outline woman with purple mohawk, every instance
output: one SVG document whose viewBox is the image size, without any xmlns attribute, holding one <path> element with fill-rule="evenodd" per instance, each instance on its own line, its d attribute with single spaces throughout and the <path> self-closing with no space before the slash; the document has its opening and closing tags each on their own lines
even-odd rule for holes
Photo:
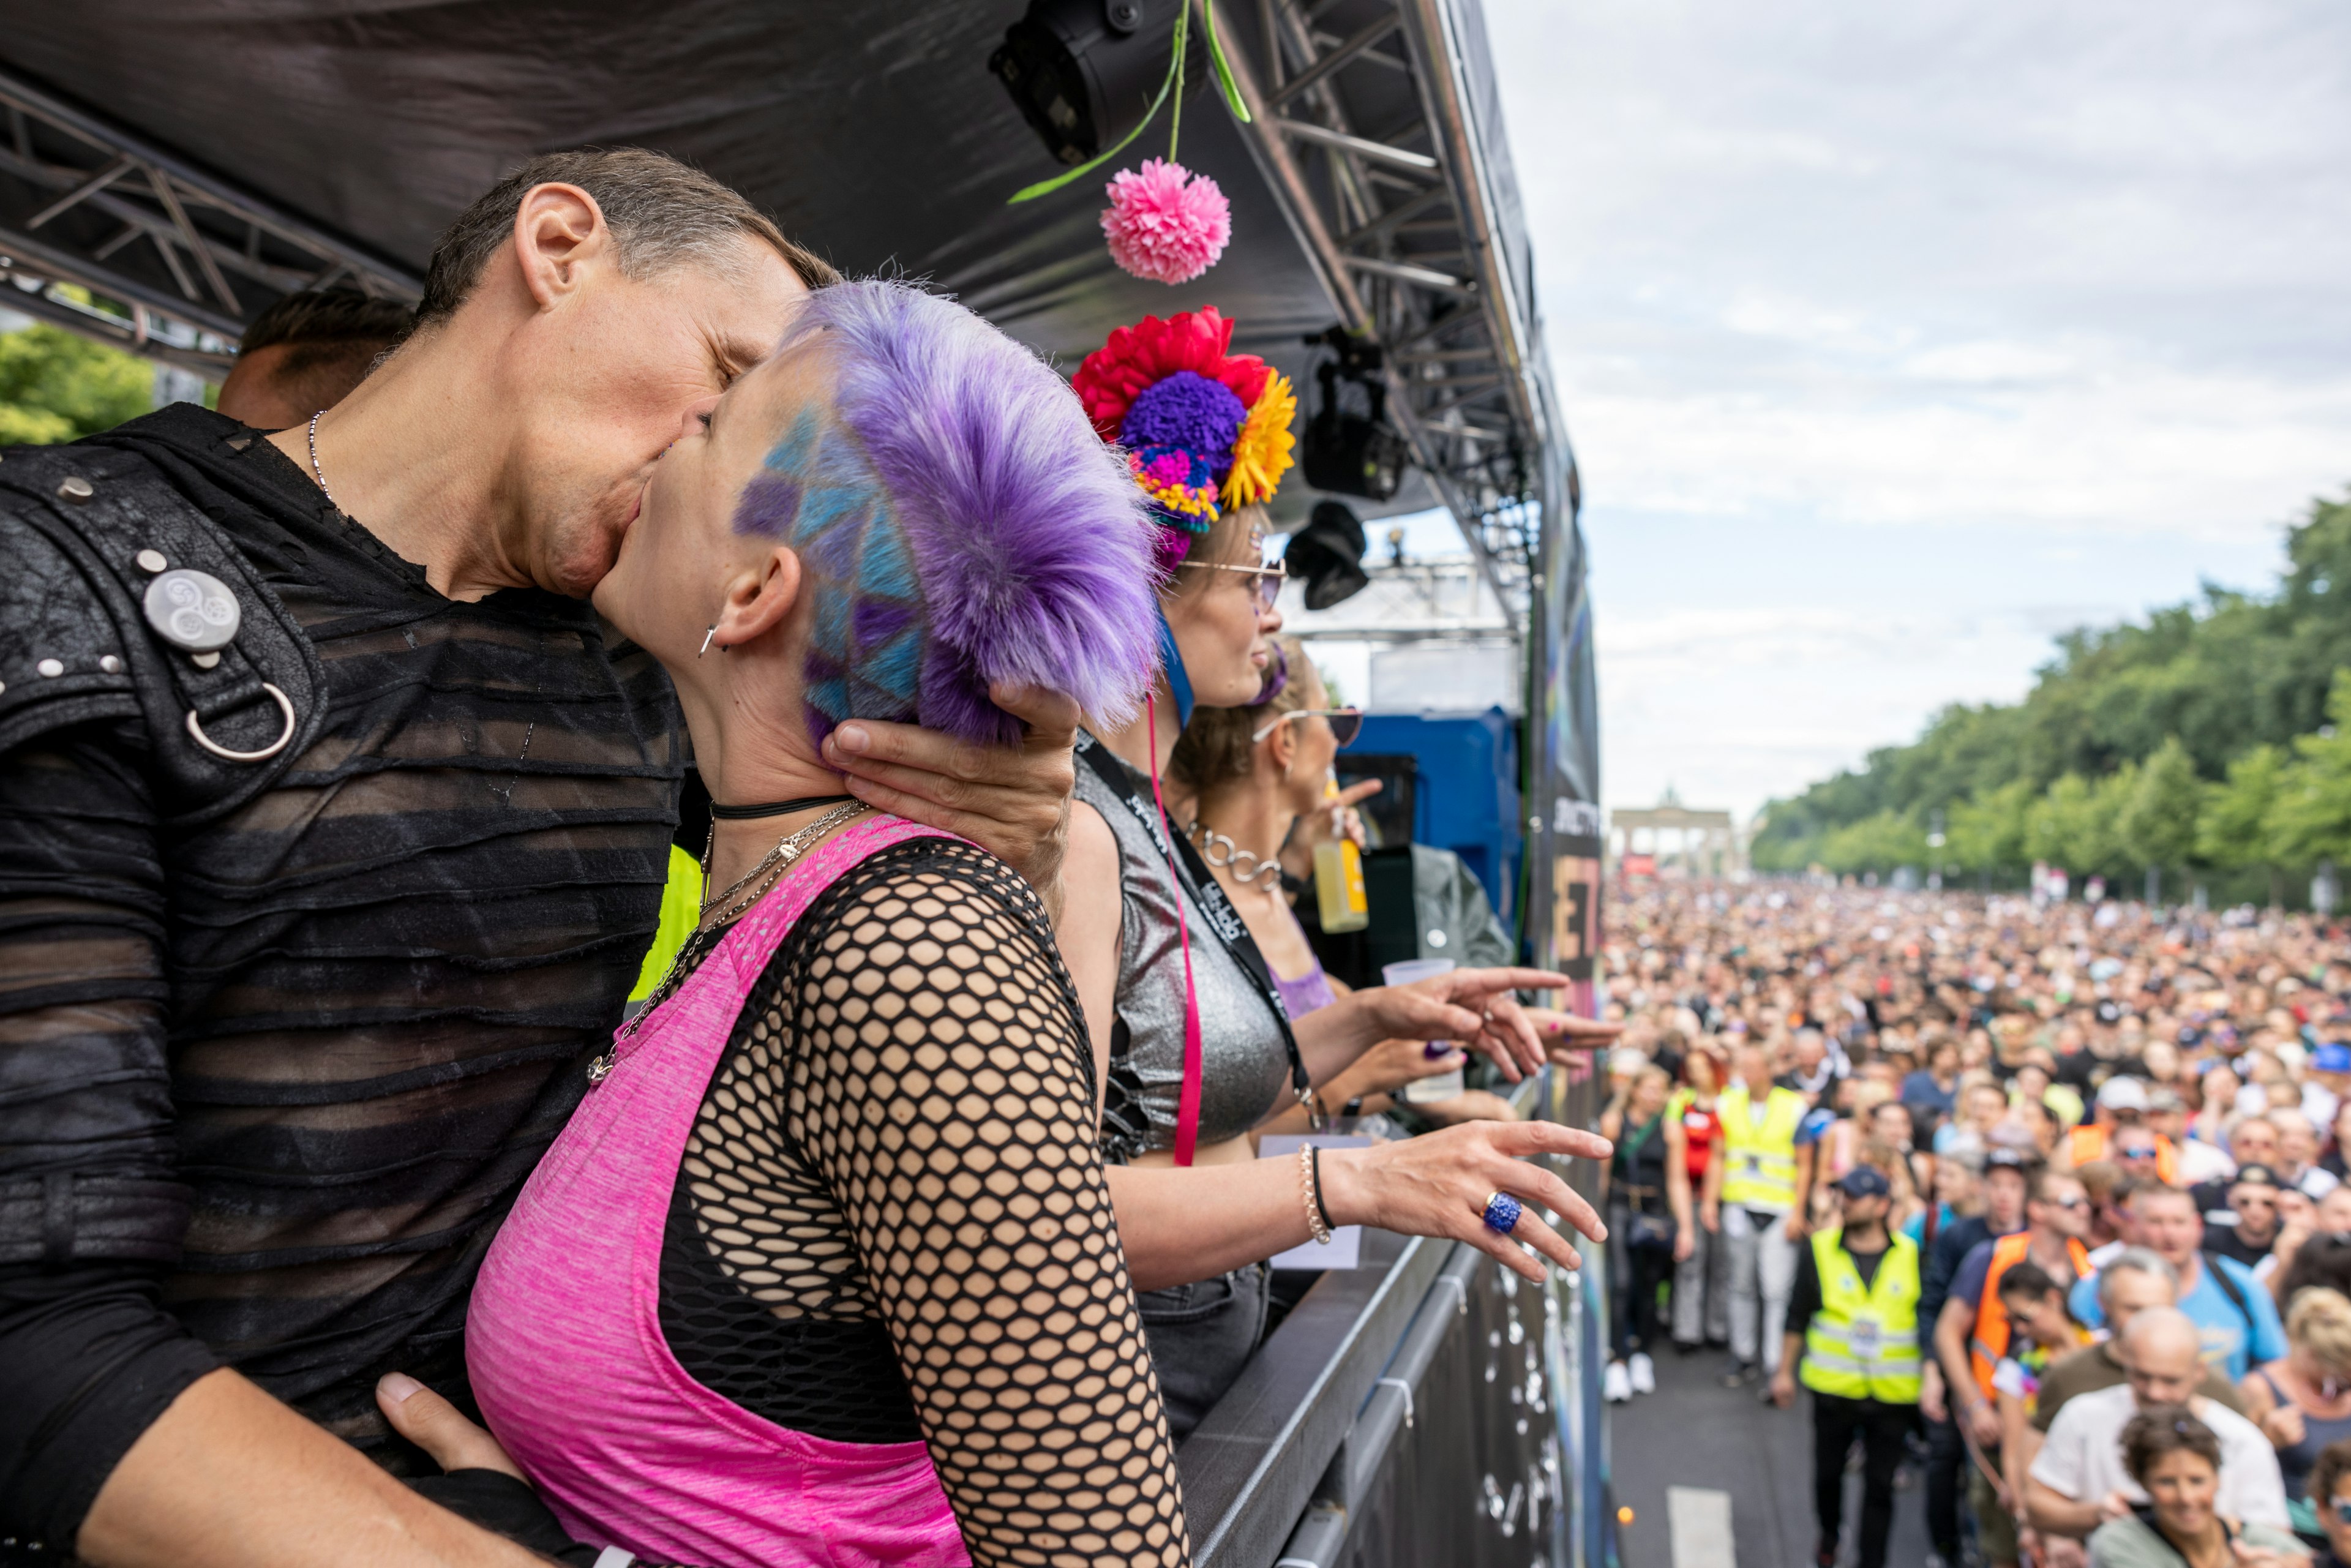
<svg viewBox="0 0 2351 1568">
<path fill-rule="evenodd" d="M 1534 1281 L 1543 1272 L 1520 1241 L 1569 1269 L 1576 1249 L 1531 1210 L 1541 1204 L 1596 1239 L 1604 1232 L 1590 1206 L 1526 1156 L 1605 1155 L 1603 1140 L 1547 1123 L 1476 1124 L 1396 1145 L 1258 1159 L 1252 1132 L 1301 1103 L 1321 1123 L 1318 1090 L 1382 1040 L 1459 1040 L 1493 1057 L 1511 1080 L 1543 1064 L 1546 1049 L 1511 996 L 1514 988 L 1564 986 L 1559 974 L 1510 968 L 1463 970 L 1411 987 L 1362 990 L 1292 1019 L 1249 929 L 1190 842 L 1169 829 L 1159 781 L 1193 706 L 1243 707 L 1267 697 L 1280 572 L 1263 564 L 1264 506 L 1289 464 L 1287 387 L 1256 358 L 1226 353 L 1233 326 L 1209 309 L 1120 329 L 1073 381 L 1097 429 L 1123 442 L 1134 484 L 1152 499 L 1159 528 L 1158 659 L 1151 693 L 1139 716 L 1096 712 L 1080 736 L 1061 946 L 1084 1006 L 1104 1084 L 1102 1140 L 1121 1228 L 1172 1430 L 1182 1438 L 1231 1386 L 1265 1333 L 1269 1257 L 1353 1223 L 1469 1240 Z"/>
<path fill-rule="evenodd" d="M 494 1435 L 575 1536 L 661 1561 L 710 1564 L 1178 1563 L 1189 1560 L 1172 1448 L 1095 1142 L 1095 1073 L 1083 1019 L 1043 909 L 1019 877 L 979 848 L 860 805 L 823 760 L 823 737 L 849 716 L 909 719 L 978 742 L 1019 734 L 989 691 L 1040 685 L 1123 718 L 1145 690 L 1154 632 L 1149 532 L 1139 496 L 1067 388 L 1038 360 L 957 304 L 899 285 L 860 281 L 815 293 L 782 342 L 660 461 L 597 606 L 673 677 L 715 805 L 703 921 L 648 1006 L 589 1071 L 594 1088 L 537 1169 L 484 1261 L 466 1330 L 471 1381 Z"/>
</svg>

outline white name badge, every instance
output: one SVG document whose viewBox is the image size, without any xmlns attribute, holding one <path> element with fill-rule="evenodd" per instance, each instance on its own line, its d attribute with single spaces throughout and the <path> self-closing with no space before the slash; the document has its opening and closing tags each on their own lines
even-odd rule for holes
<svg viewBox="0 0 2351 1568">
<path fill-rule="evenodd" d="M 1879 1350 L 1881 1333 L 1880 1325 L 1873 1318 L 1856 1317 L 1850 1322 L 1847 1330 L 1847 1342 L 1856 1360 L 1866 1362 L 1876 1359 Z"/>
<path fill-rule="evenodd" d="M 1273 1269 L 1311 1270 L 1352 1270 L 1359 1267 L 1361 1226 L 1334 1227 L 1328 1245 L 1311 1239 L 1270 1260 Z M 1297 1179 L 1297 1151 L 1310 1143 L 1324 1150 L 1370 1147 L 1376 1141 L 1367 1135 L 1316 1134 L 1269 1134 L 1259 1139 L 1259 1158 L 1287 1160 L 1301 1206 L 1306 1201 L 1302 1186 Z"/>
</svg>

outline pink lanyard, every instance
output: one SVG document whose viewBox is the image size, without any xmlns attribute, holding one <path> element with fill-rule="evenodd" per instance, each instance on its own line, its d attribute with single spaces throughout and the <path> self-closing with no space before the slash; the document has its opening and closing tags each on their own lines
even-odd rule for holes
<svg viewBox="0 0 2351 1568">
<path fill-rule="evenodd" d="M 1193 967 L 1189 953 L 1186 902 L 1172 850 L 1173 830 L 1166 813 L 1162 792 L 1155 737 L 1155 695 L 1146 695 L 1147 741 L 1152 760 L 1151 778 L 1155 802 L 1164 836 L 1161 841 L 1168 870 L 1184 967 L 1186 1002 L 1184 1065 L 1173 1151 L 1174 1163 L 1180 1167 L 1193 1165 L 1199 1120 L 1203 1076 L 1203 1042 Z"/>
</svg>

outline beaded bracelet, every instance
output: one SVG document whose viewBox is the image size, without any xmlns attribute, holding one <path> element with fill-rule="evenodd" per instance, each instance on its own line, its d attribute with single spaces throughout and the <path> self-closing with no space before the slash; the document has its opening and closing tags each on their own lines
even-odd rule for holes
<svg viewBox="0 0 2351 1568">
<path fill-rule="evenodd" d="M 1315 1243 L 1326 1245 L 1332 1241 L 1332 1232 L 1322 1218 L 1320 1196 L 1315 1146 L 1310 1143 L 1301 1146 L 1300 1152 L 1301 1198 Z"/>
</svg>

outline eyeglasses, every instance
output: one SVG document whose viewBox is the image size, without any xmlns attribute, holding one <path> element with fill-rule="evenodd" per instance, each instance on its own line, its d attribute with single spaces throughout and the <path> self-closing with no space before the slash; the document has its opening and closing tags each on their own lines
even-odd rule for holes
<svg viewBox="0 0 2351 1568">
<path fill-rule="evenodd" d="M 2154 1145 L 2137 1146 L 2118 1146 L 2116 1152 L 2119 1158 L 2129 1160 L 2152 1159 L 2157 1156 L 2158 1149 Z"/>
<path fill-rule="evenodd" d="M 2338 1497 L 2333 1500 L 2332 1511 L 2336 1520 L 2344 1524 L 2351 1525 L 2351 1500 Z"/>
<path fill-rule="evenodd" d="M 1282 724 L 1290 720 L 1319 716 L 1328 720 L 1337 745 L 1343 748 L 1360 735 L 1363 718 L 1360 708 L 1347 707 L 1292 710 L 1282 714 L 1251 734 L 1251 745 L 1260 743 Z"/>
<path fill-rule="evenodd" d="M 1249 580 L 1248 584 L 1253 605 L 1260 614 L 1271 611 L 1276 601 L 1282 583 L 1288 577 L 1286 563 L 1279 561 L 1260 566 L 1249 566 L 1188 561 L 1177 562 L 1179 567 L 1246 574 Z"/>
</svg>

